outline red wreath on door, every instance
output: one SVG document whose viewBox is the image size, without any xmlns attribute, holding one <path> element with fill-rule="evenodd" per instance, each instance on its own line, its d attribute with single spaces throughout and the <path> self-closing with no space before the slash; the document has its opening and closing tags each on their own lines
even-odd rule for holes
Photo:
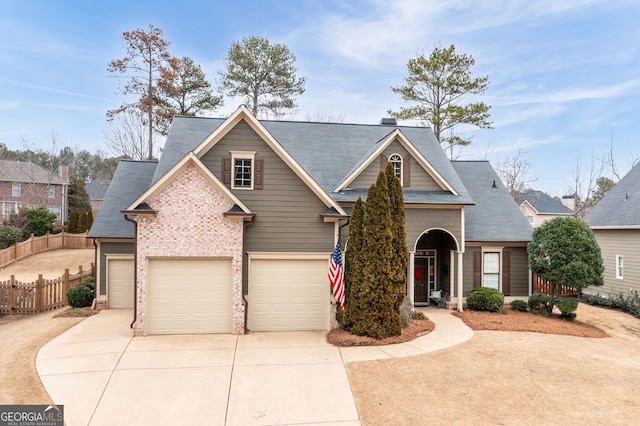
<svg viewBox="0 0 640 426">
<path fill-rule="evenodd" d="M 424 270 L 423 268 L 419 268 L 414 270 L 414 275 L 416 279 L 416 280 L 420 280 L 423 276 L 424 274 Z"/>
</svg>

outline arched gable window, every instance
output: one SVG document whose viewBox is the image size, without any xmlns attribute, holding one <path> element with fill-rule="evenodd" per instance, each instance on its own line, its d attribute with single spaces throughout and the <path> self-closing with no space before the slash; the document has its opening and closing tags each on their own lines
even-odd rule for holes
<svg viewBox="0 0 640 426">
<path fill-rule="evenodd" d="M 393 167 L 394 173 L 399 180 L 400 180 L 402 186 L 403 176 L 403 161 L 402 157 L 398 154 L 392 154 L 389 158 L 389 162 L 391 162 Z"/>
</svg>

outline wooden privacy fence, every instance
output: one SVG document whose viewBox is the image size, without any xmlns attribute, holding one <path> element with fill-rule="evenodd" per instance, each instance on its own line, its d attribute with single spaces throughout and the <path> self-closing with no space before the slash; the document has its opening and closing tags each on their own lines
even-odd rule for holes
<svg viewBox="0 0 640 426">
<path fill-rule="evenodd" d="M 22 242 L 16 243 L 10 247 L 0 250 L 0 268 L 8 265 L 16 261 L 37 253 L 58 249 L 74 249 L 93 248 L 93 239 L 87 237 L 87 233 L 79 234 L 72 234 L 62 232 L 55 234 L 49 234 L 39 237 L 34 237 L 32 233 L 30 238 Z"/>
<path fill-rule="evenodd" d="M 67 306 L 67 291 L 71 288 L 79 284 L 86 279 L 95 277 L 95 268 L 92 263 L 90 269 L 85 272 L 80 265 L 79 272 L 73 275 L 69 275 L 69 269 L 65 269 L 64 275 L 55 279 L 44 279 L 40 273 L 38 280 L 28 283 L 23 283 L 16 280 L 13 274 L 9 280 L 0 281 L 0 314 L 26 314 L 37 313 Z"/>
<path fill-rule="evenodd" d="M 541 278 L 535 274 L 533 274 L 533 293 L 538 293 L 550 295 L 551 283 L 548 281 Z M 570 287 L 556 285 L 554 290 L 555 290 L 554 296 L 559 297 L 575 297 L 579 295 L 576 290 Z"/>
</svg>

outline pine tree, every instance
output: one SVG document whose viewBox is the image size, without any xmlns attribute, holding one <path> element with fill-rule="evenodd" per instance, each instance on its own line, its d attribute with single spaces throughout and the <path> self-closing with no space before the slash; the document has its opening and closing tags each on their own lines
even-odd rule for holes
<svg viewBox="0 0 640 426">
<path fill-rule="evenodd" d="M 363 236 L 363 228 L 364 204 L 359 196 L 354 206 L 349 223 L 349 238 L 345 250 L 345 307 L 344 311 L 338 311 L 337 318 L 343 329 L 350 331 L 353 327 L 354 323 L 358 322 L 367 311 L 363 305 L 367 300 L 363 298 L 362 290 L 363 286 L 363 260 L 362 256 Z"/>
<path fill-rule="evenodd" d="M 87 229 L 87 216 L 86 211 L 84 211 L 79 213 L 79 218 L 76 233 L 84 233 Z"/>
<path fill-rule="evenodd" d="M 388 180 L 392 233 L 392 238 L 393 256 L 391 264 L 392 270 L 391 274 L 394 287 L 397 293 L 397 297 L 394 309 L 399 310 L 406 293 L 407 283 L 407 266 L 408 250 L 406 244 L 406 235 L 405 224 L 406 220 L 402 187 L 400 181 L 394 172 L 393 165 L 389 161 L 385 171 Z"/>
</svg>

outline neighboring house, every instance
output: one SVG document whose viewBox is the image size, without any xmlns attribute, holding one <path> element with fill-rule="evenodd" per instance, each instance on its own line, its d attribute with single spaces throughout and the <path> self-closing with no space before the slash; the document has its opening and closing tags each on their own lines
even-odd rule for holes
<svg viewBox="0 0 640 426">
<path fill-rule="evenodd" d="M 442 289 L 450 293 L 450 303 L 462 310 L 463 299 L 474 286 L 492 286 L 511 296 L 528 297 L 531 288 L 526 249 L 532 230 L 488 162 L 449 161 L 430 129 L 392 124 L 366 125 L 257 120 L 244 105 L 226 119 L 174 117 L 159 162 L 121 161 L 89 235 L 97 239 L 97 298 L 109 308 L 134 308 L 134 334 L 229 333 L 241 334 L 247 331 L 329 330 L 334 310 L 327 277 L 329 259 L 337 238 L 346 245 L 349 215 L 357 197 L 365 198 L 379 171 L 392 161 L 404 189 L 407 242 L 409 254 L 408 294 L 415 305 L 427 304 L 430 290 Z"/>
<path fill-rule="evenodd" d="M 95 179 L 85 185 L 85 190 L 90 198 L 90 202 L 92 210 L 93 217 L 96 217 L 99 211 L 107 191 L 109 187 L 109 182 L 104 181 L 100 179 Z"/>
<path fill-rule="evenodd" d="M 603 197 L 584 218 L 589 224 L 593 231 L 601 250 L 605 268 L 604 277 L 604 285 L 600 287 L 590 287 L 582 291 L 615 295 L 619 294 L 628 295 L 632 292 L 640 292 L 640 163 L 638 163 L 610 190 Z"/>
<path fill-rule="evenodd" d="M 539 227 L 544 221 L 559 217 L 572 215 L 573 211 L 560 202 L 541 191 L 530 189 L 516 194 L 514 198 L 520 209 L 529 222 L 534 227 Z"/>
<path fill-rule="evenodd" d="M 55 225 L 63 225 L 67 218 L 68 180 L 68 166 L 63 165 L 54 173 L 30 162 L 0 160 L 0 213 L 3 221 L 9 219 L 12 214 L 17 213 L 23 208 L 44 207 L 57 215 Z"/>
</svg>

